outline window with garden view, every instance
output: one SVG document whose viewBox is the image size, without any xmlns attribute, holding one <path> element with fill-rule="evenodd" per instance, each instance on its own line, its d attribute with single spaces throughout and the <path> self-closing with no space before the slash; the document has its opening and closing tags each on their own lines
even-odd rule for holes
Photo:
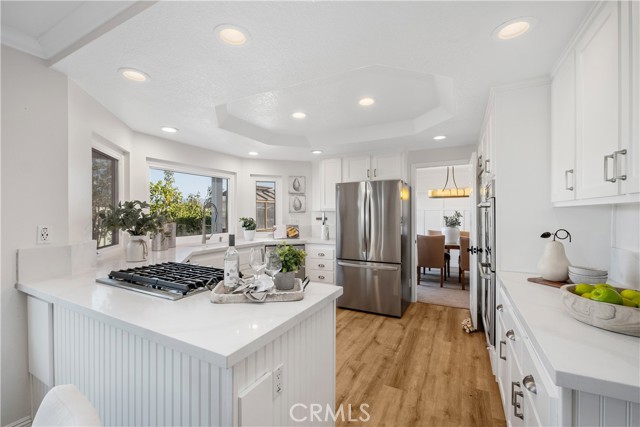
<svg viewBox="0 0 640 427">
<path fill-rule="evenodd" d="M 150 211 L 159 213 L 163 218 L 164 222 L 176 222 L 176 236 L 185 236 L 200 235 L 202 231 L 202 225 L 204 220 L 207 234 L 228 233 L 228 190 L 229 180 L 224 178 L 191 174 L 159 169 L 151 168 L 149 173 L 150 189 Z"/>
<path fill-rule="evenodd" d="M 114 229 L 110 229 L 102 226 L 99 216 L 100 212 L 108 208 L 117 204 L 118 198 L 117 192 L 118 188 L 118 160 L 103 153 L 93 148 L 92 153 L 92 239 L 97 241 L 97 248 L 102 248 L 118 244 L 118 230 Z"/>
<path fill-rule="evenodd" d="M 276 198 L 275 194 L 276 188 L 276 183 L 273 181 L 256 181 L 256 215 L 257 231 L 272 231 L 275 224 Z"/>
</svg>

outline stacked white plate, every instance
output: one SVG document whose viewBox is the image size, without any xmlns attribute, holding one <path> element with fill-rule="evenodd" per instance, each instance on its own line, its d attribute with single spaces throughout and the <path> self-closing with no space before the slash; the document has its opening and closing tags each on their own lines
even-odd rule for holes
<svg viewBox="0 0 640 427">
<path fill-rule="evenodd" d="M 589 284 L 593 284 L 606 283 L 608 276 L 608 271 L 596 269 L 586 267 L 572 266 L 568 266 L 570 282 L 578 284 L 581 283 Z"/>
</svg>

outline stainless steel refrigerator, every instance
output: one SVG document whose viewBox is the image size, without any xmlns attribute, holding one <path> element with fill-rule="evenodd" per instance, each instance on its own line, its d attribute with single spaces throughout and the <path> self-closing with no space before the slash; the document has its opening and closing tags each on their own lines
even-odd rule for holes
<svg viewBox="0 0 640 427">
<path fill-rule="evenodd" d="M 401 317 L 410 301 L 410 240 L 409 236 L 410 220 L 410 192 L 407 184 L 399 180 L 369 181 L 350 183 L 341 183 L 336 185 L 337 240 L 337 277 L 336 284 L 343 287 L 343 294 L 337 301 L 338 307 L 353 309 L 393 316 Z"/>
</svg>

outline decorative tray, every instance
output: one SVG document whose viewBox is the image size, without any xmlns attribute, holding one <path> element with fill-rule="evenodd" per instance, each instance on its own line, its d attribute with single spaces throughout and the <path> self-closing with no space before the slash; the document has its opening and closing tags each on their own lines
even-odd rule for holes
<svg viewBox="0 0 640 427">
<path fill-rule="evenodd" d="M 293 289 L 286 291 L 277 290 L 273 287 L 270 291 L 262 292 L 252 292 L 248 290 L 244 292 L 232 293 L 225 293 L 224 282 L 219 282 L 211 292 L 210 297 L 211 302 L 216 304 L 237 303 L 251 303 L 274 302 L 283 302 L 298 301 L 304 299 L 304 290 L 302 286 L 302 280 L 296 277 Z"/>
<path fill-rule="evenodd" d="M 533 277 L 526 279 L 530 282 L 547 286 L 555 287 L 556 288 L 560 288 L 563 286 L 568 284 L 568 282 L 563 282 L 551 281 L 544 279 L 541 277 Z"/>
<path fill-rule="evenodd" d="M 567 312 L 578 321 L 603 329 L 623 334 L 640 337 L 640 309 L 638 308 L 595 301 L 585 298 L 573 293 L 576 285 L 565 285 L 560 288 L 562 301 Z M 619 291 L 623 288 L 615 288 Z"/>
</svg>

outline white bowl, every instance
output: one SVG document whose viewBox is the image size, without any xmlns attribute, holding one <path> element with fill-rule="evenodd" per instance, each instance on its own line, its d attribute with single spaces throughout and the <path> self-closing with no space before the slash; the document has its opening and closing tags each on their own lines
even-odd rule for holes
<svg viewBox="0 0 640 427">
<path fill-rule="evenodd" d="M 572 283 L 580 284 L 578 283 L 593 284 L 606 283 L 608 277 L 607 275 L 601 276 L 587 276 L 573 273 L 569 271 L 569 278 Z"/>
<path fill-rule="evenodd" d="M 573 266 L 568 267 L 570 273 L 572 273 L 584 276 L 591 276 L 598 277 L 607 276 L 608 272 L 605 270 L 596 269 L 587 267 Z"/>
</svg>

